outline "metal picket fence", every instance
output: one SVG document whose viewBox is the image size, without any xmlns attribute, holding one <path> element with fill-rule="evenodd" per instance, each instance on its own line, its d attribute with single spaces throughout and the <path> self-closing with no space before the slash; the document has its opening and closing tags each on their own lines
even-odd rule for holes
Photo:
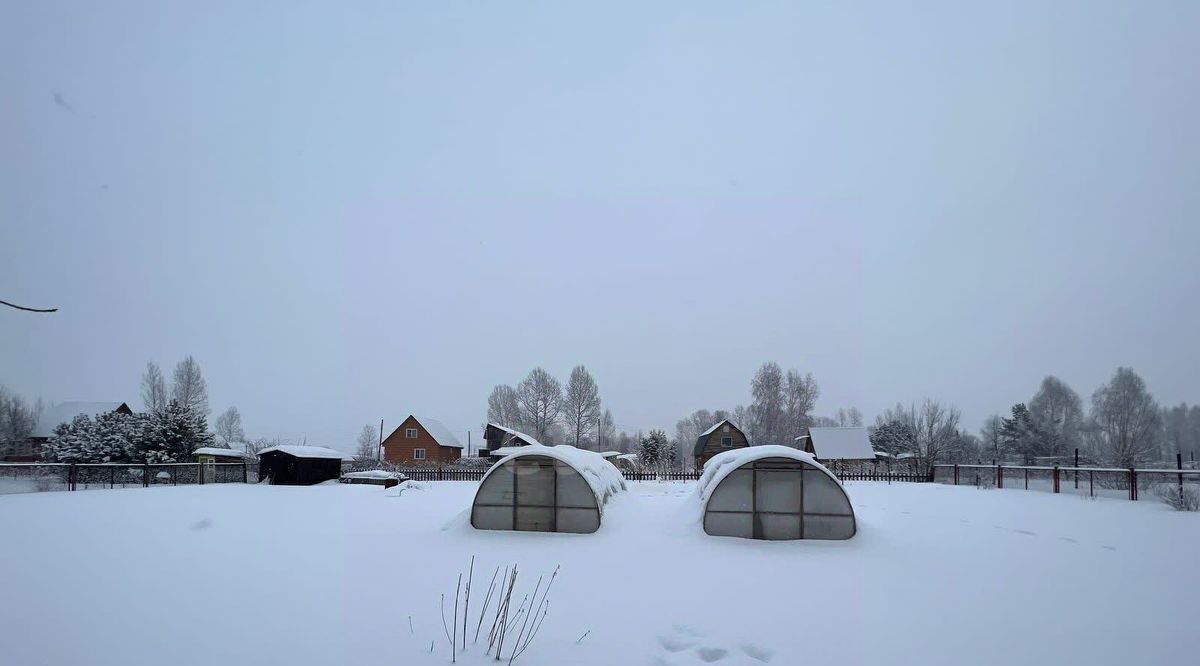
<svg viewBox="0 0 1200 666">
<path fill-rule="evenodd" d="M 1200 470 L 1152 468 L 1117 468 L 965 464 L 935 464 L 933 468 L 932 480 L 939 483 L 1000 488 L 1014 488 L 1047 492 L 1120 498 L 1137 501 L 1143 491 L 1165 484 L 1176 484 L 1181 490 L 1185 484 L 1200 483 Z"/>
<path fill-rule="evenodd" d="M 98 463 L 0 463 L 0 494 L 108 488 L 148 487 L 158 485 L 195 485 L 257 481 L 256 464 L 244 462 L 226 463 L 174 463 L 152 464 Z"/>
</svg>

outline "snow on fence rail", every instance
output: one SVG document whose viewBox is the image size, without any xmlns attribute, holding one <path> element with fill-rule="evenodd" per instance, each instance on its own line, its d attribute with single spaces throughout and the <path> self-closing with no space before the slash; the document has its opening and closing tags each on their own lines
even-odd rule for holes
<svg viewBox="0 0 1200 666">
<path fill-rule="evenodd" d="M 935 464 L 932 471 L 932 480 L 941 483 L 1001 488 L 1018 488 L 1089 496 L 1124 497 L 1137 502 L 1141 491 L 1163 484 L 1175 484 L 1182 488 L 1185 483 L 1200 483 L 1200 470 L 1153 468 L 1115 468 L 966 464 Z"/>
<path fill-rule="evenodd" d="M 245 462 L 228 463 L 172 463 L 150 464 L 93 463 L 0 463 L 0 494 L 6 494 L 99 488 L 149 487 L 153 485 L 179 485 L 257 481 L 257 464 Z"/>
</svg>

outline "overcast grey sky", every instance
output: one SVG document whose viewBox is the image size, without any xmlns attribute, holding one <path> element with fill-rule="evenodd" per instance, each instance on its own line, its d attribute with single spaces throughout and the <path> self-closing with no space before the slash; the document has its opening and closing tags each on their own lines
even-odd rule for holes
<svg viewBox="0 0 1200 666">
<path fill-rule="evenodd" d="M 563 379 L 576 362 L 588 365 L 621 429 L 666 427 L 693 410 L 747 403 L 751 374 L 766 359 L 815 373 L 822 390 L 818 413 L 856 404 L 869 417 L 894 402 L 933 397 L 961 406 L 968 426 L 1031 396 L 1044 374 L 1058 374 L 1086 398 L 1119 365 L 1133 365 L 1163 403 L 1200 400 L 1200 267 L 1200 2 L 1180 2 L 890 3 L 555 3 L 35 2 L 0 0 L 0 298 L 62 308 L 52 316 L 0 310 L 0 382 L 30 397 L 131 401 L 147 359 L 169 368 L 190 352 L 204 368 L 214 414 L 234 403 L 251 434 L 309 435 L 309 441 L 348 448 L 363 423 L 425 413 L 462 432 L 484 420 L 488 391 L 541 365 Z"/>
</svg>

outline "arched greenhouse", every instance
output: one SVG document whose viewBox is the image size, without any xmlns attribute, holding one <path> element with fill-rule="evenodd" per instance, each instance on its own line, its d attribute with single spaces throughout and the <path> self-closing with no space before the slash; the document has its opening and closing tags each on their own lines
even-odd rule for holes
<svg viewBox="0 0 1200 666">
<path fill-rule="evenodd" d="M 703 507 L 703 524 L 705 532 L 711 535 L 774 540 L 804 539 L 845 540 L 856 534 L 856 521 L 849 499 L 837 478 L 808 453 L 782 446 L 755 446 L 717 454 L 706 465 L 697 491 Z"/>
<path fill-rule="evenodd" d="M 590 533 L 599 529 L 604 505 L 613 494 L 625 489 L 624 479 L 618 470 L 598 454 L 567 446 L 553 446 L 528 445 L 503 458 L 490 468 L 481 481 L 472 506 L 471 523 L 476 529 L 557 532 Z"/>
</svg>

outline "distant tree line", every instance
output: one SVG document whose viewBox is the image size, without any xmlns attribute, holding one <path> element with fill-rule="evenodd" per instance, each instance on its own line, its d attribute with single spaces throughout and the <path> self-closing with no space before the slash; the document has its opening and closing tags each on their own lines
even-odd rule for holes
<svg viewBox="0 0 1200 666">
<path fill-rule="evenodd" d="M 920 464 L 990 462 L 1066 464 L 1073 461 L 1076 448 L 1080 453 L 1081 464 L 1095 464 L 1125 468 L 1173 460 L 1178 452 L 1190 459 L 1200 452 L 1200 405 L 1160 407 L 1139 375 L 1129 367 L 1118 367 L 1109 381 L 1095 390 L 1085 411 L 1084 401 L 1068 384 L 1054 376 L 1047 376 L 1028 402 L 1012 405 L 1007 416 L 995 414 L 987 418 L 977 436 L 960 429 L 958 408 L 927 399 L 921 406 L 897 406 L 877 416 L 870 436 L 874 449 L 896 455 L 911 454 Z"/>
</svg>

